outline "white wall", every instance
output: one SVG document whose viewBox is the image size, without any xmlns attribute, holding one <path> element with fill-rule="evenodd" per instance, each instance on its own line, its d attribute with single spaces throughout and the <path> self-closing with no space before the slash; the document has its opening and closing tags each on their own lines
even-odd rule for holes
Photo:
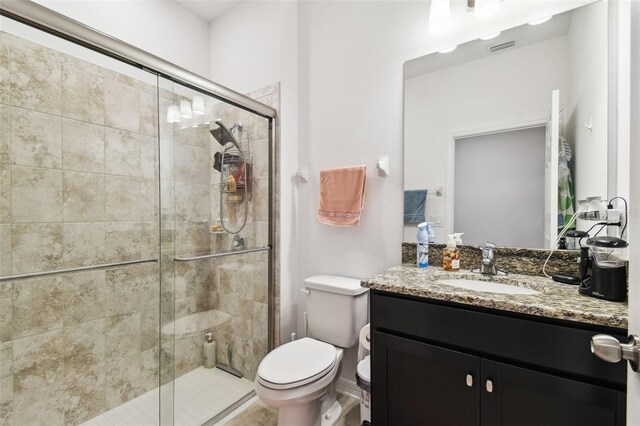
<svg viewBox="0 0 640 426">
<path fill-rule="evenodd" d="M 290 104 L 283 95 L 282 146 L 282 212 L 293 212 L 288 223 L 283 215 L 283 241 L 290 241 L 290 255 L 283 256 L 282 311 L 282 334 L 285 339 L 294 326 L 302 334 L 302 310 L 299 288 L 304 277 L 320 272 L 359 277 L 368 276 L 400 262 L 400 246 L 402 239 L 403 161 L 402 127 L 403 115 L 403 62 L 454 44 L 468 41 L 482 35 L 519 25 L 534 19 L 571 9 L 585 3 L 580 1 L 541 2 L 533 0 L 502 2 L 500 14 L 492 18 L 478 20 L 465 12 L 465 2 L 454 2 L 455 13 L 450 34 L 436 37 L 427 35 L 428 2 L 367 1 L 359 2 L 338 1 L 334 2 L 307 1 L 299 3 L 297 13 L 282 13 L 283 21 L 270 21 L 270 26 L 258 25 L 261 37 L 272 39 L 274 27 L 284 22 L 287 29 L 279 35 L 290 44 L 287 48 L 271 50 L 273 54 L 261 62 L 248 61 L 255 71 L 246 85 L 249 90 L 264 83 L 253 79 L 258 75 L 268 75 L 281 64 L 283 91 L 296 91 L 289 85 L 296 85 L 299 95 L 289 102 L 299 102 L 299 137 L 291 120 L 296 112 L 283 110 Z M 368 166 L 367 198 L 361 227 L 337 230 L 316 224 L 315 218 L 318 200 L 318 174 L 319 168 L 364 163 Z M 233 74 L 241 72 L 233 61 L 223 61 L 211 66 L 211 78 L 234 88 L 243 87 L 243 82 L 232 82 Z M 379 155 L 390 155 L 392 172 L 388 178 L 377 178 L 374 166 Z M 227 26 L 223 38 L 233 45 L 248 30 L 243 26 Z M 342 376 L 353 382 L 355 352 L 347 354 Z M 298 166 L 311 168 L 311 183 L 301 184 L 293 177 Z M 252 21 L 251 15 L 264 13 L 260 6 L 244 8 L 244 20 Z M 284 165 L 287 150 L 295 152 L 298 162 Z M 297 322 L 287 322 L 284 316 L 297 311 Z M 245 59 L 253 56 L 251 46 L 245 46 Z M 223 16 L 212 23 L 212 27 L 223 24 Z M 288 181 L 291 196 L 286 199 Z M 289 274 L 291 278 L 286 284 L 284 274 Z M 290 139 L 285 139 L 285 130 L 290 132 Z M 295 161 L 292 154 L 286 161 Z"/>
<path fill-rule="evenodd" d="M 445 242 L 447 222 L 445 214 L 447 197 L 453 197 L 451 189 L 447 187 L 447 172 L 450 168 L 447 156 L 447 145 L 451 143 L 452 135 L 477 134 L 484 130 L 505 127 L 512 128 L 534 122 L 546 123 L 551 107 L 551 91 L 560 88 L 562 109 L 566 95 L 567 77 L 567 37 L 558 37 L 552 39 L 416 77 L 405 81 L 405 189 L 415 189 L 443 187 L 444 197 L 427 196 L 427 216 L 435 215 L 444 217 L 442 228 L 436 228 L 436 242 Z M 404 241 L 413 241 L 415 237 L 415 226 L 404 226 Z M 455 225 L 455 232 L 470 232 Z"/>
<path fill-rule="evenodd" d="M 567 35 L 568 41 L 567 59 L 568 75 L 572 77 L 568 80 L 565 116 L 566 136 L 570 144 L 574 147 L 572 160 L 574 171 L 573 180 L 575 184 L 576 200 L 584 199 L 589 196 L 607 197 L 607 142 L 608 129 L 607 125 L 608 95 L 608 70 L 607 55 L 608 47 L 607 24 L 607 2 L 598 2 L 576 10 L 572 15 L 571 25 Z M 593 130 L 588 130 L 583 124 L 592 122 Z"/>
<path fill-rule="evenodd" d="M 109 1 L 103 0 L 81 1 L 35 0 L 39 3 L 55 11 L 144 50 L 200 75 L 206 76 L 208 71 L 208 24 L 173 1 Z"/>
<path fill-rule="evenodd" d="M 407 60 L 493 32 L 525 23 L 532 19 L 576 7 L 580 2 L 503 2 L 499 16 L 486 20 L 477 20 L 464 11 L 464 2 L 457 2 L 452 31 L 444 37 L 430 37 L 427 32 L 428 2 L 305 2 L 300 4 L 299 23 L 300 135 L 300 166 L 310 166 L 312 178 L 309 184 L 300 187 L 300 275 L 306 276 L 322 272 L 358 277 L 369 276 L 401 262 L 403 179 L 403 152 L 402 133 L 403 111 L 403 63 Z M 314 222 L 318 201 L 318 173 L 321 168 L 366 163 L 368 167 L 367 198 L 361 226 L 357 228 L 331 228 Z M 376 177 L 375 162 L 380 155 L 390 156 L 392 174 L 386 178 Z M 346 353 L 342 376 L 353 381 L 355 352 Z"/>
<path fill-rule="evenodd" d="M 209 40 L 209 77 L 219 83 L 240 92 L 245 93 L 270 84 L 280 80 L 282 75 L 282 25 L 281 12 L 286 5 L 279 2 L 245 1 L 234 7 L 220 17 L 210 23 Z"/>
</svg>

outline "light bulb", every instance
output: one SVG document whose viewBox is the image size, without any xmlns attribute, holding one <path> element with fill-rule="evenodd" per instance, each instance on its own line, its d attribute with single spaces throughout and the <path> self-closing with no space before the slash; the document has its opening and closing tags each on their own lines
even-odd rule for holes
<svg viewBox="0 0 640 426">
<path fill-rule="evenodd" d="M 529 22 L 529 25 L 533 26 L 542 24 L 548 21 L 552 18 L 553 15 L 546 17 L 536 20 Z"/>
<path fill-rule="evenodd" d="M 203 96 L 195 95 L 193 96 L 192 105 L 192 110 L 194 115 L 204 115 L 205 113 L 205 104 Z"/>
<path fill-rule="evenodd" d="M 457 45 L 455 45 L 441 50 L 438 52 L 444 54 L 446 53 L 449 53 L 457 49 Z"/>
<path fill-rule="evenodd" d="M 181 100 L 180 103 L 180 114 L 182 118 L 186 118 L 188 119 L 192 118 L 193 114 L 192 112 L 191 103 L 187 100 Z"/>
<path fill-rule="evenodd" d="M 499 8 L 499 0 L 475 0 L 474 13 L 475 18 L 485 18 L 490 17 L 494 15 L 498 12 Z"/>
<path fill-rule="evenodd" d="M 180 111 L 178 106 L 176 105 L 170 105 L 167 109 L 167 122 L 172 123 L 179 123 L 181 120 Z"/>
<path fill-rule="evenodd" d="M 497 32 L 481 37 L 480 38 L 480 39 L 485 41 L 490 40 L 495 38 L 501 34 L 501 32 Z"/>
<path fill-rule="evenodd" d="M 449 29 L 451 21 L 450 5 L 449 0 L 431 0 L 429 19 L 429 33 L 434 35 L 443 34 Z"/>
</svg>

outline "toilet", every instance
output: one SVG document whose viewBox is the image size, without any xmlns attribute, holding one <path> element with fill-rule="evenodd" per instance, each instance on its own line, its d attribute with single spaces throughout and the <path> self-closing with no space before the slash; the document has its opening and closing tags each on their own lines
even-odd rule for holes
<svg viewBox="0 0 640 426">
<path fill-rule="evenodd" d="M 354 346 L 357 340 L 359 331 L 367 322 L 368 290 L 360 286 L 360 279 L 329 275 L 317 275 L 306 279 L 304 290 L 307 294 L 307 321 L 309 337 L 305 337 L 280 346 L 268 354 L 259 365 L 255 383 L 257 395 L 266 403 L 279 409 L 278 426 L 333 426 L 339 419 L 342 409 L 336 398 L 336 387 L 340 372 L 344 350 Z"/>
</svg>

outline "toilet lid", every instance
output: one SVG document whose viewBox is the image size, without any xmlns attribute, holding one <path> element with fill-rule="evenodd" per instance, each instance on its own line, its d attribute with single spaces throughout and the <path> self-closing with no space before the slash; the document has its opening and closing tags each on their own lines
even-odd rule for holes
<svg viewBox="0 0 640 426">
<path fill-rule="evenodd" d="M 336 364 L 336 348 L 329 344 L 310 338 L 303 338 L 283 345 L 270 352 L 262 361 L 258 369 L 258 376 L 265 385 L 272 384 L 274 388 L 280 388 L 284 385 L 292 386 L 305 384 L 325 375 Z"/>
</svg>

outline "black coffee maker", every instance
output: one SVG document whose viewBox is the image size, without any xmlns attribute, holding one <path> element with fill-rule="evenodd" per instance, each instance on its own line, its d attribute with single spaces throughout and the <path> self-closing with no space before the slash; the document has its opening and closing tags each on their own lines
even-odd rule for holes
<svg viewBox="0 0 640 426">
<path fill-rule="evenodd" d="M 602 236 L 587 239 L 587 247 L 581 247 L 580 266 L 580 282 L 579 293 L 590 296 L 612 301 L 625 301 L 627 297 L 627 242 L 621 238 Z"/>
</svg>

